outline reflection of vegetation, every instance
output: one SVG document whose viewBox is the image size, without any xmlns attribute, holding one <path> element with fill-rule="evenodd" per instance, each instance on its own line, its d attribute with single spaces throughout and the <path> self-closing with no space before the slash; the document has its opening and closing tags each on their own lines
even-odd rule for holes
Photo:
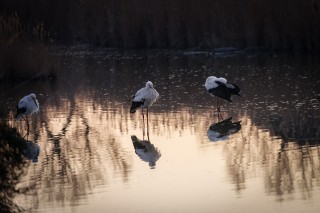
<svg viewBox="0 0 320 213">
<path fill-rule="evenodd" d="M 29 169 L 25 178 L 28 181 L 22 181 L 21 188 L 29 188 L 31 184 L 37 185 L 30 194 L 34 196 L 26 198 L 33 201 L 26 204 L 32 203 L 34 208 L 40 205 L 48 203 L 59 202 L 59 205 L 64 205 L 67 201 L 77 206 L 77 203 L 93 190 L 96 185 L 106 184 L 107 176 L 114 171 L 120 174 L 125 182 L 128 177 L 129 167 L 126 156 L 122 156 L 120 144 L 115 142 L 114 136 L 110 133 L 106 133 L 98 130 L 97 122 L 103 123 L 100 115 L 89 113 L 87 112 L 91 110 L 82 99 L 80 101 L 77 97 L 71 96 L 65 101 L 61 101 L 59 105 L 49 106 L 40 113 L 45 113 L 46 118 L 41 127 L 37 125 L 40 130 L 38 140 L 42 151 L 37 165 L 32 165 L 35 169 Z M 60 97 L 60 99 L 66 100 Z"/>
<path fill-rule="evenodd" d="M 247 179 L 254 176 L 258 171 L 259 166 L 264 173 L 265 179 L 266 192 L 277 196 L 279 201 L 286 199 L 292 199 L 293 192 L 300 192 L 305 199 L 312 196 L 313 187 L 320 187 L 320 147 L 307 144 L 291 143 L 287 143 L 285 149 L 283 146 L 283 139 L 278 139 L 271 135 L 269 131 L 260 130 L 252 124 L 250 119 L 245 117 L 242 128 L 242 137 L 237 139 L 235 143 L 230 143 L 223 145 L 229 156 L 227 162 L 231 178 L 236 185 L 236 189 L 240 191 L 245 188 Z"/>
<path fill-rule="evenodd" d="M 4 124 L 0 122 L 0 208 L 1 212 L 18 212 L 23 210 L 19 206 L 15 204 L 13 200 L 15 196 L 20 192 L 15 189 L 25 171 L 25 167 L 27 162 L 23 157 L 24 150 L 26 147 L 25 140 L 17 133 L 16 129 L 13 129 Z"/>
<path fill-rule="evenodd" d="M 276 161 L 273 163 L 269 162 L 266 166 L 266 175 L 265 182 L 266 190 L 268 194 L 276 194 L 279 201 L 286 199 L 291 199 L 293 198 L 291 194 L 295 191 L 299 191 L 304 199 L 310 198 L 315 187 L 320 187 L 320 146 L 312 147 L 308 145 L 302 146 L 298 146 L 295 144 L 290 144 L 290 147 L 286 150 L 280 150 L 277 155 L 278 156 L 271 160 Z"/>
<path fill-rule="evenodd" d="M 271 119 L 270 125 L 268 127 L 273 135 L 282 139 L 284 143 L 288 143 L 289 140 L 297 142 L 300 145 L 315 145 L 320 144 L 320 124 L 318 120 L 311 117 L 304 118 L 291 116 L 293 117 L 286 119 L 282 117 L 278 117 Z"/>
</svg>

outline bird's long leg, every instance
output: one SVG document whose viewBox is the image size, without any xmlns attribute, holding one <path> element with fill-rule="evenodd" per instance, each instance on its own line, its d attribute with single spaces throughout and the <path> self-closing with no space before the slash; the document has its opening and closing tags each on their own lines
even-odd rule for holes
<svg viewBox="0 0 320 213">
<path fill-rule="evenodd" d="M 29 124 L 27 116 L 26 116 L 27 130 L 27 134 L 29 134 Z"/>
<path fill-rule="evenodd" d="M 149 129 L 148 116 L 148 107 L 147 109 L 147 135 L 148 141 L 150 141 L 149 136 Z"/>
<path fill-rule="evenodd" d="M 142 108 L 142 112 L 143 122 L 143 138 L 145 134 L 145 129 L 144 116 L 143 110 Z"/>
<path fill-rule="evenodd" d="M 217 99 L 217 110 L 219 114 L 220 112 L 220 108 L 219 99 Z"/>
<path fill-rule="evenodd" d="M 222 104 L 222 99 L 219 99 L 221 100 L 217 100 L 219 101 L 218 108 L 218 112 L 220 112 L 221 102 Z"/>
<path fill-rule="evenodd" d="M 149 133 L 149 129 L 148 116 L 148 107 L 147 109 L 147 133 Z"/>
</svg>

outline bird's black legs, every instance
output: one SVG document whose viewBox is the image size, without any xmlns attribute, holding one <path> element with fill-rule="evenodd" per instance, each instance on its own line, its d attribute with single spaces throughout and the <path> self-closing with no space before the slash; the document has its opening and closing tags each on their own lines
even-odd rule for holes
<svg viewBox="0 0 320 213">
<path fill-rule="evenodd" d="M 140 111 L 142 111 L 143 123 L 143 138 L 145 134 L 145 129 L 144 116 L 143 109 Z"/>
<path fill-rule="evenodd" d="M 29 124 L 27 116 L 26 115 L 27 128 L 27 132 L 29 135 Z"/>
<path fill-rule="evenodd" d="M 23 139 L 26 135 L 28 139 L 28 137 L 30 128 L 29 129 L 29 124 L 27 116 L 24 117 L 23 115 L 22 118 L 23 119 L 26 121 L 27 127 L 27 132 L 24 136 Z"/>
<path fill-rule="evenodd" d="M 146 114 L 147 120 L 146 124 L 147 123 L 145 126 L 144 117 L 143 110 L 142 108 L 143 122 L 143 138 L 144 140 L 145 132 L 145 127 L 147 130 L 146 131 L 148 139 L 149 141 L 149 131 L 148 116 L 148 107 L 147 109 L 147 113 Z"/>
<path fill-rule="evenodd" d="M 148 107 L 147 110 L 147 132 L 149 130 L 148 117 Z"/>
<path fill-rule="evenodd" d="M 149 129 L 148 116 L 148 107 L 147 109 L 147 135 L 148 141 L 150 141 L 149 136 Z"/>
<path fill-rule="evenodd" d="M 27 127 L 27 134 L 29 134 L 29 124 L 27 116 L 23 117 L 22 115 L 22 118 L 26 121 Z"/>
<path fill-rule="evenodd" d="M 144 113 L 142 108 L 141 112 L 142 110 L 143 123 L 144 125 Z"/>
<path fill-rule="evenodd" d="M 218 98 L 217 103 L 217 110 L 219 114 L 220 112 L 220 108 L 222 101 L 222 99 L 219 100 Z"/>
</svg>

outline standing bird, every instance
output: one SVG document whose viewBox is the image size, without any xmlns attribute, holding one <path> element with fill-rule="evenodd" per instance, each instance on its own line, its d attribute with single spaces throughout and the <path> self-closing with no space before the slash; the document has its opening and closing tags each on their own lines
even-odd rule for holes
<svg viewBox="0 0 320 213">
<path fill-rule="evenodd" d="M 143 121 L 144 123 L 144 118 L 143 109 L 147 108 L 147 125 L 148 123 L 148 108 L 155 102 L 156 102 L 159 97 L 159 93 L 154 89 L 153 84 L 150 80 L 146 84 L 146 86 L 137 91 L 137 92 L 133 97 L 132 104 L 130 109 L 130 113 L 135 113 L 137 109 L 141 108 L 142 110 Z"/>
<path fill-rule="evenodd" d="M 217 100 L 217 108 L 219 113 L 220 111 L 220 107 L 222 99 L 232 102 L 231 97 L 231 95 L 236 95 L 240 96 L 240 88 L 236 85 L 232 83 L 226 82 L 228 81 L 224 78 L 220 77 L 221 78 L 217 78 L 214 76 L 210 76 L 206 79 L 205 86 L 207 91 L 212 97 L 216 96 L 220 98 L 221 98 L 219 105 Z"/>
<path fill-rule="evenodd" d="M 39 104 L 35 94 L 34 93 L 30 93 L 32 94 L 23 97 L 19 102 L 17 106 L 17 113 L 15 117 L 16 121 L 20 120 L 21 117 L 25 119 L 27 123 L 28 131 L 29 133 L 29 125 L 27 116 L 39 111 Z M 23 117 L 24 115 L 25 117 L 25 118 Z"/>
</svg>

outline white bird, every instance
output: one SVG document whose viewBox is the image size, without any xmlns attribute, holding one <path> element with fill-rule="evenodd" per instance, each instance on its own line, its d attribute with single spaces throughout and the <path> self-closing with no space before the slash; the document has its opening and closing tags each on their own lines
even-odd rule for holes
<svg viewBox="0 0 320 213">
<path fill-rule="evenodd" d="M 227 82 L 227 80 L 226 79 L 221 77 L 219 78 L 218 78 L 214 76 L 210 76 L 206 79 L 205 86 L 205 87 L 208 93 L 212 96 L 216 96 L 227 101 L 232 102 L 231 97 L 231 95 L 236 95 L 240 96 L 240 88 L 235 84 Z M 217 105 L 218 111 L 220 111 L 220 108 L 221 100 L 219 106 L 217 102 Z"/>
<path fill-rule="evenodd" d="M 134 134 L 131 138 L 135 151 L 135 152 L 139 157 L 142 160 L 149 163 L 150 168 L 155 168 L 156 164 L 156 160 L 157 162 L 161 156 L 161 154 L 158 148 L 157 148 L 147 140 L 139 140 Z"/>
<path fill-rule="evenodd" d="M 144 117 L 143 113 L 143 109 L 147 109 L 147 121 L 148 119 L 148 108 L 155 102 L 156 102 L 159 97 L 159 93 L 154 89 L 153 84 L 151 81 L 148 81 L 144 87 L 137 91 L 137 92 L 133 97 L 131 106 L 130 111 L 130 113 L 135 113 L 137 109 L 141 108 L 142 110 L 142 114 Z"/>
<path fill-rule="evenodd" d="M 39 104 L 35 94 L 34 93 L 30 93 L 32 94 L 23 97 L 19 102 L 17 106 L 17 113 L 15 117 L 17 121 L 24 116 L 28 126 L 28 131 L 29 129 L 29 125 L 28 121 L 27 116 L 39 111 Z"/>
</svg>

